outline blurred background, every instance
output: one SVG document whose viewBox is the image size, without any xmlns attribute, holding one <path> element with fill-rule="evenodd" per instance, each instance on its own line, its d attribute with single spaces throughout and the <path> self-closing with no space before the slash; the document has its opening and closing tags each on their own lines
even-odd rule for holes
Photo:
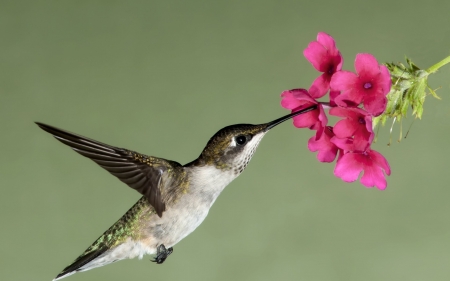
<svg viewBox="0 0 450 281">
<path fill-rule="evenodd" d="M 344 57 L 344 69 L 352 70 L 356 52 L 373 53 L 380 62 L 402 61 L 406 54 L 420 67 L 427 68 L 450 54 L 450 1 L 279 1 L 1 1 L 0 8 L 0 186 L 2 192 L 0 198 L 0 280 L 51 280 L 124 213 L 140 196 L 90 161 L 76 154 L 36 126 L 33 121 L 44 122 L 113 145 L 185 163 L 197 157 L 210 137 L 223 126 L 238 123 L 263 123 L 287 114 L 279 105 L 281 90 L 308 86 L 318 74 L 301 53 L 320 30 L 333 35 Z M 414 121 L 407 138 L 398 143 L 399 126 L 395 126 L 390 137 L 389 126 L 381 129 L 374 148 L 386 156 L 392 168 L 387 190 L 367 189 L 359 183 L 344 183 L 333 175 L 334 164 L 320 164 L 306 146 L 312 131 L 295 129 L 288 122 L 271 131 L 265 138 L 245 173 L 223 191 L 202 225 L 174 248 L 174 254 L 162 265 L 155 265 L 147 255 L 142 261 L 128 260 L 72 276 L 65 280 L 347 280 L 448 280 L 450 275 L 450 176 L 448 160 L 450 153 L 450 65 L 429 78 L 443 100 L 427 99 L 422 121 Z M 410 117 L 403 124 L 404 134 L 414 120 Z"/>
</svg>

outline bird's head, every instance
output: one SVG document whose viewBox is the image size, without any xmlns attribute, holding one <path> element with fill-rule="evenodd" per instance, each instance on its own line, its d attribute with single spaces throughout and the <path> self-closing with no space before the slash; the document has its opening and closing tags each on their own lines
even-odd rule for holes
<svg viewBox="0 0 450 281">
<path fill-rule="evenodd" d="M 262 139 L 269 130 L 281 123 L 295 116 L 308 112 L 317 108 L 315 105 L 282 117 L 270 122 L 258 125 L 246 124 L 237 124 L 224 127 L 211 137 L 198 159 L 188 164 L 197 166 L 212 165 L 219 169 L 233 170 L 237 174 L 241 173 L 248 164 Z"/>
</svg>

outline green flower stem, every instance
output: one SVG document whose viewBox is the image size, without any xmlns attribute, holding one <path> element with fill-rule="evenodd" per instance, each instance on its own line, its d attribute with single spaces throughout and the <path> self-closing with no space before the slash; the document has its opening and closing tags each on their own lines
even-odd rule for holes
<svg viewBox="0 0 450 281">
<path fill-rule="evenodd" d="M 430 67 L 425 71 L 429 73 L 429 74 L 437 72 L 441 67 L 449 63 L 450 63 L 450 56 L 448 56 L 448 57 Z"/>
</svg>

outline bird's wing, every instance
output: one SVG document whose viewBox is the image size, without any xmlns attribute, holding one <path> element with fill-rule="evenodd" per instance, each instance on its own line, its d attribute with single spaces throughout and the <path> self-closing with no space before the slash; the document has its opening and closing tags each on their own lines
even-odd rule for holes
<svg viewBox="0 0 450 281">
<path fill-rule="evenodd" d="M 48 125 L 42 123 L 36 122 L 39 127 L 51 134 L 59 141 L 69 146 L 75 151 L 84 156 L 92 160 L 123 182 L 143 195 L 144 195 L 160 217 L 165 210 L 165 199 L 162 193 L 168 193 L 162 190 L 163 182 L 173 180 L 170 176 L 174 175 L 173 170 L 182 169 L 180 164 L 176 162 L 141 154 L 135 152 L 105 144 L 73 133 Z"/>
</svg>

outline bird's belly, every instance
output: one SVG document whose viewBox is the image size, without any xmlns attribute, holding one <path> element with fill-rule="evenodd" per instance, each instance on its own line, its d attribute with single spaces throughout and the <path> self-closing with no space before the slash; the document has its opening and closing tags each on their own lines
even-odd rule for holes
<svg viewBox="0 0 450 281">
<path fill-rule="evenodd" d="M 203 222 L 207 215 L 211 205 L 203 202 L 197 202 L 197 200 L 182 200 L 164 212 L 162 217 L 155 220 L 151 226 L 151 230 L 153 238 L 153 246 L 156 247 L 161 244 L 163 244 L 167 247 L 172 247 L 192 232 Z"/>
</svg>

